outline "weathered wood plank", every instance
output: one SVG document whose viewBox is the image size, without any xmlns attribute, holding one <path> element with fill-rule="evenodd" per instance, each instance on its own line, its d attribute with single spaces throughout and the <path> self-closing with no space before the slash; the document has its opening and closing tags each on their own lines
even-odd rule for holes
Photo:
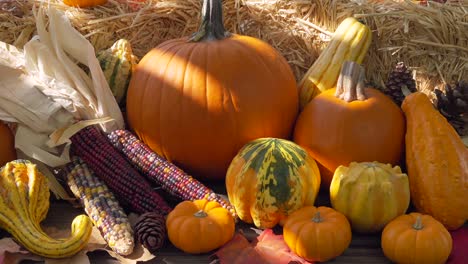
<svg viewBox="0 0 468 264">
<path fill-rule="evenodd" d="M 345 251 L 343 255 L 328 263 L 362 263 L 391 263 L 384 256 L 380 247 L 380 239 L 379 235 L 358 235 L 354 234 L 352 242 L 349 249 Z M 158 254 L 156 258 L 149 262 L 149 264 L 177 264 L 211 263 L 210 254 L 196 255 L 185 254 L 168 243 Z M 61 201 L 54 201 L 51 206 L 47 217 L 43 224 L 45 226 L 53 226 L 59 228 L 68 228 L 74 217 L 79 214 L 83 213 L 82 209 L 75 208 L 69 203 Z M 89 254 L 91 263 L 113 264 L 118 262 L 112 259 L 104 252 L 93 252 Z M 245 235 L 249 240 L 256 236 L 250 225 L 243 223 L 238 223 L 238 229 L 242 229 Z M 328 205 L 327 199 L 322 195 L 317 202 L 318 205 Z M 34 262 L 23 262 L 23 264 L 28 264 Z"/>
<path fill-rule="evenodd" d="M 379 234 L 369 235 L 353 234 L 351 245 L 342 255 L 327 263 L 345 263 L 350 264 L 357 263 L 362 264 L 371 263 L 376 264 L 380 263 L 384 264 L 391 263 L 383 254 L 380 245 L 380 232 Z M 85 212 L 80 208 L 74 208 L 70 203 L 63 201 L 52 201 L 47 217 L 42 224 L 45 226 L 50 226 L 63 229 L 69 229 L 73 218 L 77 215 Z M 180 264 L 209 263 L 213 260 L 209 258 L 212 253 L 200 255 L 190 255 L 182 252 L 169 243 L 157 253 L 157 257 L 147 264 Z M 106 252 L 100 251 L 88 253 L 91 263 L 113 264 L 120 263 L 110 257 Z M 251 229 L 254 226 L 239 222 L 236 227 L 243 231 L 247 239 L 251 240 L 256 237 L 256 233 Z M 328 194 L 322 189 L 316 202 L 316 206 L 330 206 Z M 217 192 L 224 193 L 224 188 L 218 185 L 210 186 Z M 30 264 L 39 262 L 24 261 L 20 264 Z M 275 228 L 275 231 L 281 232 L 281 228 Z M 0 237 L 6 233 L 0 232 Z"/>
</svg>

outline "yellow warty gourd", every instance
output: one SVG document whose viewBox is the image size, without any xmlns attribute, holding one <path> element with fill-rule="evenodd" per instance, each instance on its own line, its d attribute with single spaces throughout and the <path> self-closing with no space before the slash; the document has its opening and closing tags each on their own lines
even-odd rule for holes
<svg viewBox="0 0 468 264">
<path fill-rule="evenodd" d="M 39 223 L 46 217 L 49 207 L 49 195 L 50 195 L 47 178 L 36 169 L 36 165 L 28 161 L 22 160 L 17 160 L 7 163 L 0 171 L 0 227 L 8 232 L 22 245 L 31 252 L 49 258 L 64 258 L 75 254 L 85 247 L 90 237 L 92 230 L 92 221 L 85 215 L 79 215 L 73 220 L 71 228 L 71 237 L 63 239 L 55 239 L 47 236 L 41 228 Z"/>
<path fill-rule="evenodd" d="M 304 76 L 299 85 L 300 109 L 303 109 L 307 103 L 320 93 L 324 91 L 335 87 L 342 66 L 345 61 L 353 61 L 361 64 L 369 48 L 372 38 L 370 28 L 353 17 L 348 17 L 340 23 L 327 47 L 321 52 L 319 56 Z"/>
<path fill-rule="evenodd" d="M 377 162 L 351 162 L 349 166 L 339 166 L 335 172 L 330 187 L 330 199 L 334 209 L 344 214 L 350 222 L 353 230 L 362 233 L 371 233 L 380 231 L 394 218 L 405 213 L 409 206 L 410 198 L 409 182 L 406 174 L 402 173 L 400 167 L 396 166 L 392 168 L 391 164 L 385 164 Z"/>
</svg>

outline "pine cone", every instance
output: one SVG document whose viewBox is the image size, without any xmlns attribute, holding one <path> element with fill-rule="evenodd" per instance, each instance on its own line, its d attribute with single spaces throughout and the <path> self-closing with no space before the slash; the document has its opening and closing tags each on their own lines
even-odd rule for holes
<svg viewBox="0 0 468 264">
<path fill-rule="evenodd" d="M 441 89 L 436 88 L 433 92 L 435 96 L 434 105 L 447 119 L 460 135 L 468 134 L 467 128 L 468 110 L 468 83 L 463 81 L 462 81 L 452 85 L 446 84 L 443 92 Z"/>
<path fill-rule="evenodd" d="M 401 89 L 405 86 L 411 93 L 416 92 L 416 83 L 411 74 L 403 62 L 398 62 L 395 67 L 390 74 L 385 85 L 387 87 L 383 91 L 385 94 L 392 98 L 395 103 L 400 106 L 405 97 Z"/>
<path fill-rule="evenodd" d="M 153 212 L 148 212 L 139 216 L 137 220 L 134 228 L 136 239 L 140 243 L 151 252 L 154 252 L 159 249 L 164 245 L 167 235 L 165 221 L 165 217 L 159 213 Z"/>
</svg>

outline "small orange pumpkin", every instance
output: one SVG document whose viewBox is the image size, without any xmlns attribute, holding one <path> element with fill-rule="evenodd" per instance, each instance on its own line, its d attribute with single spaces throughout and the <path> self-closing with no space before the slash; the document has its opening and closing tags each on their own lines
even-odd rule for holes
<svg viewBox="0 0 468 264">
<path fill-rule="evenodd" d="M 421 263 L 428 264 L 441 264 L 446 262 L 452 250 L 452 239 L 450 234 L 446 228 L 438 221 L 431 216 L 418 213 L 409 213 L 411 214 L 402 215 L 396 218 L 386 225 L 382 233 L 381 246 L 386 257 L 394 262 L 404 264 L 417 264 Z"/>
<path fill-rule="evenodd" d="M 166 221 L 166 226 L 169 240 L 174 246 L 187 253 L 196 254 L 205 253 L 220 247 L 233 238 L 235 230 L 235 221 L 229 211 L 222 207 L 219 203 L 204 199 L 192 201 L 184 201 L 178 204 L 168 215 Z"/>
<path fill-rule="evenodd" d="M 352 233 L 350 224 L 345 216 L 339 212 L 329 207 L 323 207 L 306 206 L 291 214 L 287 219 L 283 228 L 283 233 L 284 239 L 289 248 L 299 256 L 309 261 L 317 261 L 321 262 L 330 260 L 342 254 L 349 246 L 351 242 Z"/>
<path fill-rule="evenodd" d="M 7 125 L 0 121 L 0 147 L 1 145 L 0 154 L 0 167 L 4 166 L 6 163 L 11 161 L 16 160 L 16 151 L 14 145 L 14 137 L 11 131 Z"/>
<path fill-rule="evenodd" d="M 351 162 L 377 161 L 383 163 L 389 163 L 394 166 L 401 162 L 404 149 L 405 119 L 402 110 L 388 97 L 376 89 L 364 87 L 364 70 L 358 63 L 347 61 L 343 65 L 336 89 L 330 89 L 321 93 L 308 103 L 297 119 L 294 134 L 294 142 L 307 149 L 313 158 L 317 161 L 322 179 L 322 187 L 329 188 L 334 172 L 339 165 L 347 165 Z"/>
<path fill-rule="evenodd" d="M 107 0 L 63 0 L 63 3 L 69 6 L 78 7 L 83 8 L 96 6 L 105 4 L 106 2 L 107 4 Z"/>
</svg>

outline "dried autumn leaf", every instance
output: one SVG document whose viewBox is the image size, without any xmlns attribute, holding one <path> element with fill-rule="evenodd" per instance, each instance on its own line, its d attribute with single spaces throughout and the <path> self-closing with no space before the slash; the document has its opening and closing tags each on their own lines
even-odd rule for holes
<svg viewBox="0 0 468 264">
<path fill-rule="evenodd" d="M 141 261 L 143 261 L 142 262 L 151 260 L 156 257 L 139 243 L 136 243 L 134 250 L 129 256 L 121 256 L 110 250 L 106 250 L 110 255 L 116 259 L 122 264 L 136 264 Z"/>
<path fill-rule="evenodd" d="M 106 250 L 107 244 L 96 227 L 93 227 L 92 233 L 87 245 L 85 248 L 73 256 L 67 258 L 55 259 L 44 259 L 45 264 L 90 264 L 89 257 L 87 256 L 87 252 L 91 252 L 97 250 Z M 66 237 L 70 234 L 70 230 L 64 229 L 58 229 L 54 227 L 47 227 L 43 229 L 51 236 L 55 238 Z"/>
<path fill-rule="evenodd" d="M 310 263 L 294 254 L 285 243 L 282 235 L 275 235 L 272 229 L 266 229 L 251 243 L 241 234 L 237 233 L 232 240 L 217 251 L 214 255 L 217 256 L 221 263 L 232 264 L 242 263 L 243 264 L 280 264 L 299 263 L 303 264 Z"/>
<path fill-rule="evenodd" d="M 11 264 L 15 264 L 19 263 L 23 260 L 40 260 L 40 258 L 30 253 L 24 249 L 18 244 L 10 237 L 7 237 L 0 240 L 0 262 L 1 264 L 6 263 Z"/>
</svg>

